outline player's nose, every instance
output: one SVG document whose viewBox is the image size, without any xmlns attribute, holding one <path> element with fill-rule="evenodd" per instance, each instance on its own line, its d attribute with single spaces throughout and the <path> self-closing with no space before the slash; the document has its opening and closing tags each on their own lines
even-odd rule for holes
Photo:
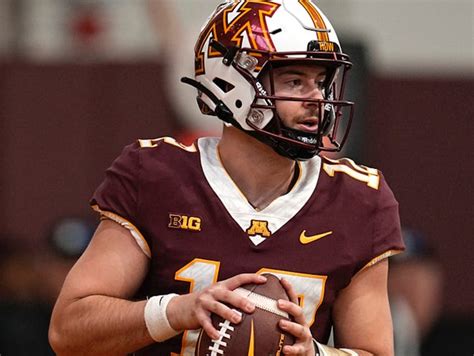
<svg viewBox="0 0 474 356">
<path fill-rule="evenodd" d="M 322 100 L 324 99 L 323 94 L 321 88 L 314 86 L 316 87 L 312 88 L 308 93 L 307 92 L 306 99 L 311 100 Z M 313 106 L 317 106 L 321 104 L 320 103 L 312 101 L 304 101 L 305 105 Z"/>
</svg>

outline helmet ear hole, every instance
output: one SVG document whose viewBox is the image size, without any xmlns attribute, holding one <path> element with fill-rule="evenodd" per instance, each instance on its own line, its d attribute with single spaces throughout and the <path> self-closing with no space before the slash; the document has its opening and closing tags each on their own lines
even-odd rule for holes
<svg viewBox="0 0 474 356">
<path fill-rule="evenodd" d="M 243 105 L 241 100 L 236 100 L 235 104 L 237 108 L 241 108 L 242 106 Z"/>
<path fill-rule="evenodd" d="M 225 93 L 227 93 L 234 89 L 235 87 L 234 85 L 223 79 L 218 77 L 214 77 L 213 82 Z"/>
</svg>

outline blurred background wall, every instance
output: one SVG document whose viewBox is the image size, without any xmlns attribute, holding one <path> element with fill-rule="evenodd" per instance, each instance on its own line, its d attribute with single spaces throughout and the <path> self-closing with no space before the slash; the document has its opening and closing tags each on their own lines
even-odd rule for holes
<svg viewBox="0 0 474 356">
<path fill-rule="evenodd" d="M 0 0 L 0 138 L 2 145 L 0 160 L 0 242 L 6 259 L 23 251 L 31 256 L 30 262 L 45 260 L 32 258 L 40 253 L 55 262 L 31 265 L 49 271 L 44 278 L 55 278 L 51 293 L 44 293 L 46 304 L 53 301 L 64 275 L 53 271 L 67 271 L 73 258 L 51 252 L 51 240 L 57 221 L 75 216 L 93 225 L 96 221 L 86 202 L 102 179 L 104 171 L 124 146 L 137 138 L 156 137 L 169 135 L 186 139 L 203 133 L 219 134 L 220 123 L 199 113 L 194 102 L 194 91 L 178 82 L 181 76 L 192 75 L 194 41 L 201 26 L 216 4 L 213 0 Z M 474 313 L 474 276 L 471 252 L 474 247 L 472 220 L 472 191 L 473 161 L 471 143 L 473 139 L 474 93 L 473 2 L 469 0 L 322 0 L 317 3 L 333 21 L 345 50 L 351 54 L 355 63 L 349 97 L 357 101 L 356 121 L 346 153 L 359 162 L 382 169 L 399 201 L 402 223 L 420 232 L 435 251 L 443 273 L 443 297 L 440 302 L 442 315 L 472 317 Z M 6 279 L 0 280 L 6 290 Z"/>
</svg>

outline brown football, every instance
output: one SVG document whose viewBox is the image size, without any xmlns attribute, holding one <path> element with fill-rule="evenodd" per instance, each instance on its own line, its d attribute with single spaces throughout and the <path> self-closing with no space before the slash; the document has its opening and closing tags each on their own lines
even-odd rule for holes
<svg viewBox="0 0 474 356">
<path fill-rule="evenodd" d="M 277 308 L 277 299 L 283 299 L 290 300 L 278 277 L 271 274 L 264 274 L 267 278 L 267 283 L 258 285 L 254 284 L 245 285 L 235 290 L 240 294 L 250 299 L 256 306 L 255 310 L 251 315 L 239 310 L 242 315 L 241 323 L 234 324 L 214 314 L 211 315 L 212 323 L 222 336 L 217 340 L 211 340 L 207 334 L 202 330 L 198 339 L 195 352 L 195 356 L 218 356 L 225 355 L 232 356 L 253 355 L 257 356 L 282 355 L 282 349 L 284 345 L 292 345 L 295 340 L 293 336 L 280 329 L 278 325 L 279 320 L 283 318 L 290 320 L 290 316 L 285 312 Z"/>
</svg>

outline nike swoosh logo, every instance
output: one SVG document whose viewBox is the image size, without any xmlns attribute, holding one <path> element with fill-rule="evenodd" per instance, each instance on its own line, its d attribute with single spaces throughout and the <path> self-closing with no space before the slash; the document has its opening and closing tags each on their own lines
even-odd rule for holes
<svg viewBox="0 0 474 356">
<path fill-rule="evenodd" d="M 310 236 L 306 236 L 306 230 L 303 230 L 300 235 L 300 242 L 303 244 L 307 244 L 315 241 L 332 234 L 333 232 L 334 231 L 330 231 L 323 233 L 319 234 Z"/>
</svg>

